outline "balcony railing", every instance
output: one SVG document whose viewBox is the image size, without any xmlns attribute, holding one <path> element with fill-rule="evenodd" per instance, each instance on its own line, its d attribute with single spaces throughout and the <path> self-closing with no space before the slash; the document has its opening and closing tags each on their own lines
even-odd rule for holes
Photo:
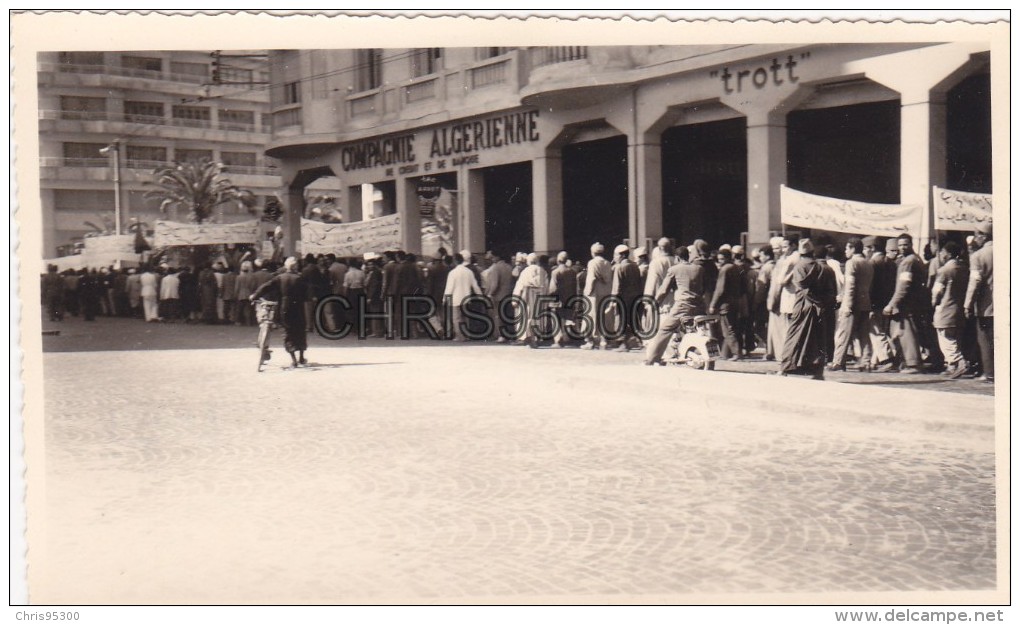
<svg viewBox="0 0 1020 625">
<path fill-rule="evenodd" d="M 535 68 L 553 64 L 586 59 L 588 55 L 588 47 L 584 46 L 560 46 L 558 47 L 536 47 L 530 48 L 531 62 L 531 66 Z"/>
<path fill-rule="evenodd" d="M 165 70 L 161 71 L 150 70 L 103 64 L 76 64 L 54 63 L 41 63 L 40 71 L 67 73 L 118 76 L 184 83 L 199 84 L 212 84 L 211 69 L 209 74 L 199 74 L 179 73 Z M 257 81 L 268 82 L 268 72 L 256 71 L 251 79 Z"/>
<path fill-rule="evenodd" d="M 373 114 L 376 110 L 376 99 L 377 93 L 374 91 L 366 95 L 359 95 L 349 98 L 350 112 L 351 117 L 355 117 Z"/>
<path fill-rule="evenodd" d="M 278 111 L 273 113 L 272 121 L 273 127 L 278 129 L 286 127 L 299 126 L 302 124 L 302 112 L 301 108 L 286 109 L 288 110 Z"/>
<path fill-rule="evenodd" d="M 405 101 L 409 103 L 435 98 L 436 96 L 436 90 L 437 78 L 433 77 L 428 79 L 406 85 L 405 88 Z"/>
<path fill-rule="evenodd" d="M 506 83 L 508 76 L 509 60 L 503 60 L 493 63 L 469 69 L 470 85 L 472 89 L 476 89 L 487 86 Z"/>
<path fill-rule="evenodd" d="M 66 111 L 44 110 L 40 112 L 40 119 L 57 119 L 81 121 L 99 121 L 118 122 L 158 126 L 186 127 L 229 131 L 269 133 L 269 129 L 258 130 L 253 123 L 216 121 L 155 116 L 102 111 Z"/>
<path fill-rule="evenodd" d="M 112 160 L 108 158 L 49 157 L 40 157 L 40 167 L 108 168 L 112 167 Z M 223 171 L 228 174 L 274 176 L 280 175 L 277 167 L 262 165 L 251 166 L 231 165 L 225 165 Z M 175 164 L 169 161 L 155 160 L 125 159 L 121 165 L 126 169 L 153 171 L 158 168 L 169 166 Z"/>
</svg>

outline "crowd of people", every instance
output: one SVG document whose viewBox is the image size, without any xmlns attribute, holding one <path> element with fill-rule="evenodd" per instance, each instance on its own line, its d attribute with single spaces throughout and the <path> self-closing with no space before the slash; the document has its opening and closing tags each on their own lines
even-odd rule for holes
<svg viewBox="0 0 1020 625">
<path fill-rule="evenodd" d="M 602 243 L 591 245 L 590 258 L 579 261 L 562 252 L 553 257 L 534 253 L 504 255 L 492 250 L 477 258 L 470 250 L 424 258 L 398 250 L 352 257 L 323 254 L 287 259 L 281 266 L 250 255 L 197 267 L 146 266 L 137 269 L 65 270 L 50 266 L 42 281 L 43 306 L 52 321 L 79 315 L 88 322 L 98 315 L 134 317 L 150 322 L 184 322 L 254 326 L 252 300 L 262 297 L 279 301 L 285 345 L 296 366 L 305 362 L 306 334 L 315 328 L 318 302 L 335 295 L 347 305 L 332 303 L 321 317 L 327 333 L 347 324 L 358 336 L 388 337 L 406 327 L 411 338 L 427 336 L 562 347 L 572 345 L 585 349 L 645 350 L 645 364 L 660 364 L 670 338 L 698 314 L 719 315 L 721 358 L 733 360 L 755 357 L 777 362 L 776 374 L 823 377 L 825 370 L 845 370 L 851 364 L 862 372 L 941 373 L 954 378 L 968 375 L 994 381 L 992 235 L 989 223 L 967 238 L 966 248 L 951 240 L 920 256 L 909 234 L 889 239 L 851 237 L 840 251 L 829 238 L 774 237 L 768 244 L 747 252 L 741 245 L 712 246 L 700 239 L 679 248 L 665 237 L 651 250 L 619 244 L 610 256 Z M 426 323 L 402 323 L 403 316 L 422 320 Z M 544 305 L 558 322 L 542 315 Z"/>
</svg>

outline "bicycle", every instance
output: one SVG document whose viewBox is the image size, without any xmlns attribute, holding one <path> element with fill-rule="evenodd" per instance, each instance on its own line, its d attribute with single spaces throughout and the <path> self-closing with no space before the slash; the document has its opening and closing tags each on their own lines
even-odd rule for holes
<svg viewBox="0 0 1020 625">
<path fill-rule="evenodd" d="M 274 325 L 274 321 L 278 302 L 259 298 L 252 303 L 255 307 L 256 318 L 259 324 L 259 331 L 257 341 L 257 346 L 259 349 L 259 359 L 257 372 L 260 372 L 265 361 L 269 360 L 271 352 L 268 348 L 270 335 Z"/>
</svg>

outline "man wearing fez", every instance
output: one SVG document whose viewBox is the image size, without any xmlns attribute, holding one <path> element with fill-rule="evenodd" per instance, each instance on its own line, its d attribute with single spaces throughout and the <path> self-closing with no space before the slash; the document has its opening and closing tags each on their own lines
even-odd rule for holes
<svg viewBox="0 0 1020 625">
<path fill-rule="evenodd" d="M 784 279 L 784 288 L 788 288 L 792 298 L 782 359 L 779 371 L 779 375 L 798 374 L 810 375 L 815 379 L 823 379 L 825 359 L 822 312 L 835 301 L 834 284 L 829 284 L 822 264 L 813 259 L 814 246 L 809 239 L 801 239 L 798 243 L 798 257 Z"/>
<path fill-rule="evenodd" d="M 451 317 L 454 340 L 459 341 L 466 341 L 465 330 L 462 326 L 466 325 L 463 312 L 463 305 L 465 300 L 473 295 L 481 295 L 481 289 L 470 266 L 472 260 L 471 251 L 464 250 L 460 253 L 454 255 L 455 267 L 448 273 L 443 297 L 449 296 L 451 300 Z"/>
<path fill-rule="evenodd" d="M 925 330 L 930 303 L 930 295 L 926 287 L 927 268 L 914 251 L 912 245 L 912 237 L 908 234 L 901 234 L 895 241 L 900 256 L 893 295 L 883 310 L 883 314 L 890 318 L 890 337 L 899 350 L 903 363 L 901 373 L 917 374 L 923 372 L 922 349 L 933 347 L 926 344 Z"/>
<path fill-rule="evenodd" d="M 992 224 L 981 222 L 974 235 L 974 244 L 976 248 L 970 259 L 970 271 L 964 309 L 966 314 L 977 318 L 977 335 L 981 356 L 983 374 L 982 379 L 989 382 L 994 382 L 994 329 Z"/>
<path fill-rule="evenodd" d="M 584 290 L 583 295 L 587 297 L 591 305 L 590 316 L 592 323 L 590 338 L 581 349 L 598 349 L 601 341 L 601 331 L 605 326 L 604 317 L 602 309 L 602 301 L 611 294 L 612 286 L 613 269 L 609 261 L 604 258 L 605 248 L 602 243 L 596 243 L 591 246 L 591 259 L 587 264 Z"/>
<path fill-rule="evenodd" d="M 953 241 L 947 241 L 939 251 L 939 267 L 932 290 L 932 303 L 934 310 L 933 324 L 937 332 L 939 347 L 948 366 L 944 374 L 954 379 L 959 378 L 967 372 L 968 364 L 960 348 L 960 340 L 966 326 L 964 307 L 969 277 L 966 265 L 960 261 L 960 245 Z"/>
<path fill-rule="evenodd" d="M 284 271 L 279 273 L 263 284 L 248 298 L 252 301 L 264 297 L 270 300 L 280 302 L 279 314 L 284 330 L 284 345 L 292 360 L 292 368 L 307 364 L 305 353 L 307 346 L 307 334 L 305 314 L 305 302 L 308 296 L 308 288 L 298 270 L 298 260 L 294 257 L 289 257 L 284 263 Z"/>
<path fill-rule="evenodd" d="M 836 371 L 846 371 L 845 362 L 851 343 L 857 341 L 858 367 L 861 371 L 871 371 L 871 343 L 869 333 L 869 320 L 872 310 L 871 291 L 875 267 L 865 258 L 863 241 L 856 237 L 851 237 L 846 244 L 845 251 L 847 259 L 839 307 L 836 313 L 835 347 L 831 370 Z"/>
<path fill-rule="evenodd" d="M 638 266 L 630 260 L 631 250 L 627 245 L 622 244 L 613 249 L 616 263 L 613 267 L 613 273 L 611 295 L 619 297 L 621 301 L 617 303 L 617 323 L 622 325 L 623 333 L 618 350 L 626 352 L 633 347 L 640 347 L 640 342 L 636 335 L 634 327 L 634 313 L 635 303 L 642 296 L 643 283 Z"/>
</svg>

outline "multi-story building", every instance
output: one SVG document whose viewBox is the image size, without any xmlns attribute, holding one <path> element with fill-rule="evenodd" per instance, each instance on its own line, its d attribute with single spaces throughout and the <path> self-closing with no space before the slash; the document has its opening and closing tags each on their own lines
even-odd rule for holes
<svg viewBox="0 0 1020 625">
<path fill-rule="evenodd" d="M 186 215 L 161 214 L 157 202 L 143 198 L 154 169 L 173 162 L 207 159 L 224 163 L 229 180 L 259 197 L 259 208 L 276 195 L 281 183 L 276 164 L 263 155 L 270 136 L 266 56 L 261 52 L 163 51 L 105 52 L 40 52 L 38 74 L 44 255 L 57 255 L 95 227 L 113 224 L 117 189 L 113 153 L 105 147 L 118 150 L 122 228 L 136 220 L 152 225 L 157 218 L 186 220 Z M 253 218 L 249 211 L 226 205 L 217 209 L 214 219 L 223 223 Z"/>
<path fill-rule="evenodd" d="M 713 243 L 760 242 L 781 228 L 780 185 L 829 197 L 878 203 L 931 205 L 932 186 L 991 193 L 990 45 L 980 42 L 961 43 L 858 43 L 581 47 L 289 50 L 270 53 L 272 140 L 266 153 L 280 161 L 287 214 L 287 237 L 297 238 L 305 187 L 323 175 L 339 177 L 344 221 L 361 220 L 365 189 L 382 196 L 383 212 L 401 214 L 405 249 L 421 249 L 418 191 L 423 184 L 455 189 L 459 206 L 454 223 L 457 246 L 479 251 L 487 249 L 585 252 L 592 242 L 644 241 L 664 235 L 687 242 L 698 236 Z"/>
</svg>

